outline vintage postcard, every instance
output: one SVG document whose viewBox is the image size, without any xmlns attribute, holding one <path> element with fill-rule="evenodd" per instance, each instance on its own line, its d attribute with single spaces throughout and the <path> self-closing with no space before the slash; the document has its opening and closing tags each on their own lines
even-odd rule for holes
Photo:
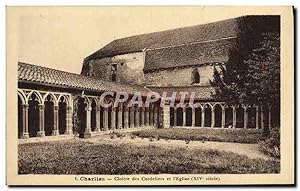
<svg viewBox="0 0 300 191">
<path fill-rule="evenodd" d="M 216 6 L 114 7 L 35 7 L 7 6 L 7 13 L 7 142 L 7 185 L 16 185 L 158 185 L 293 185 L 295 176 L 294 93 L 294 40 L 293 7 L 236 7 Z"/>
</svg>

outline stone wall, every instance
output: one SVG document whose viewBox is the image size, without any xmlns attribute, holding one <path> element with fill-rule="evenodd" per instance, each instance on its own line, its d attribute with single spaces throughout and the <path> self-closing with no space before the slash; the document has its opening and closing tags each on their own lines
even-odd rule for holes
<svg viewBox="0 0 300 191">
<path fill-rule="evenodd" d="M 200 77 L 200 81 L 199 85 L 210 85 L 209 79 L 210 80 L 214 79 L 213 78 L 213 66 L 211 63 L 210 65 L 206 65 L 195 67 L 178 68 L 165 70 L 155 71 L 148 72 L 144 74 L 145 76 L 146 85 L 159 86 L 187 86 L 192 84 L 193 75 L 192 74 L 195 69 L 199 71 Z"/>
<path fill-rule="evenodd" d="M 117 65 L 117 70 L 116 74 L 117 78 L 117 82 L 122 82 L 142 85 L 144 82 L 144 75 L 143 71 L 144 65 L 144 52 L 138 52 L 132 53 L 122 55 L 118 55 L 111 57 L 102 58 L 93 60 L 90 60 L 85 63 L 81 73 L 82 74 L 90 76 L 98 77 L 98 78 L 111 81 L 112 79 L 112 70 L 113 65 Z"/>
</svg>

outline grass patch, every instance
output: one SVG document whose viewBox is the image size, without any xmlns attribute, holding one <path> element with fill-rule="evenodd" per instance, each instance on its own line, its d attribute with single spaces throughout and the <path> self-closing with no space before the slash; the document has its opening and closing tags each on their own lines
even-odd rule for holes
<svg viewBox="0 0 300 191">
<path fill-rule="evenodd" d="M 210 150 L 206 150 L 179 148 L 163 148 L 155 146 L 140 146 L 128 145 L 98 144 L 89 143 L 77 140 L 37 143 L 22 144 L 18 146 L 18 151 L 19 155 L 18 162 L 18 170 L 19 174 L 153 174 L 168 173 L 172 174 L 207 173 L 279 173 L 280 165 L 278 161 L 258 159 L 253 159 L 233 153 Z"/>
<path fill-rule="evenodd" d="M 258 143 L 262 138 L 262 131 L 255 129 L 217 129 L 201 128 L 197 129 L 179 128 L 170 128 L 166 129 L 153 129 L 137 131 L 132 133 L 137 136 L 145 138 L 152 137 L 157 137 L 165 139 L 179 140 L 192 141 L 213 141 L 226 142 L 249 143 Z"/>
</svg>

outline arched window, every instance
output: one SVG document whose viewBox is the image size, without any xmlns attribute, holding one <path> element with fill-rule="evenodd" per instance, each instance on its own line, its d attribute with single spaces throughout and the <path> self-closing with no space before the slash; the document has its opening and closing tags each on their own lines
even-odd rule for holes
<svg viewBox="0 0 300 191">
<path fill-rule="evenodd" d="M 111 71 L 111 80 L 114 82 L 118 81 L 117 80 L 117 64 L 112 64 Z"/>
<path fill-rule="evenodd" d="M 192 72 L 192 84 L 199 84 L 200 82 L 200 76 L 197 68 L 195 68 Z"/>
</svg>

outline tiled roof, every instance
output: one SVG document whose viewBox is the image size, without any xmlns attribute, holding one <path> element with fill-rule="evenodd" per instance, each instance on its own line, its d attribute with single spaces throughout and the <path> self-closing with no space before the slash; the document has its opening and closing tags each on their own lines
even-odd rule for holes
<svg viewBox="0 0 300 191">
<path fill-rule="evenodd" d="M 252 39 L 263 32 L 269 32 L 274 31 L 279 32 L 280 26 L 280 16 L 260 15 L 249 15 L 236 18 L 229 19 L 211 23 L 157 32 L 133 36 L 115 40 L 86 58 L 84 64 L 87 64 L 90 59 L 109 57 L 122 54 L 145 51 L 145 71 L 152 70 L 169 68 L 181 66 L 185 66 L 200 65 L 204 63 L 225 62 L 228 60 L 228 53 L 232 47 L 237 45 L 237 40 L 243 38 L 249 37 Z M 251 44 L 253 41 L 246 40 Z"/>
<path fill-rule="evenodd" d="M 118 39 L 113 41 L 104 47 L 87 57 L 86 59 L 93 58 L 99 58 L 108 57 L 116 55 L 129 53 L 141 51 L 145 49 L 153 49 L 158 48 L 178 45 L 187 44 L 194 42 L 200 42 L 209 40 L 213 40 L 227 37 L 236 36 L 237 32 L 237 18 L 215 22 L 206 24 L 205 24 L 163 31 L 139 35 Z"/>
<path fill-rule="evenodd" d="M 217 41 L 191 44 L 182 46 L 173 47 L 160 49 L 150 50 L 146 52 L 145 61 L 144 71 L 159 69 L 163 69 L 175 67 L 186 66 L 199 65 L 209 63 L 224 63 L 228 61 L 229 56 L 229 52 L 236 43 L 236 38 L 230 38 Z"/>
<path fill-rule="evenodd" d="M 139 86 L 127 84 L 117 83 L 102 80 L 87 76 L 67 72 L 39 66 L 30 64 L 22 63 L 18 62 L 18 80 L 21 81 L 33 82 L 43 84 L 51 85 L 56 86 L 60 86 L 85 90 L 89 90 L 102 92 L 106 91 L 121 92 L 126 92 L 130 94 L 134 94 L 135 92 L 139 92 L 144 93 L 149 92 L 149 89 Z"/>
<path fill-rule="evenodd" d="M 191 92 L 195 92 L 195 99 L 200 100 L 210 100 L 214 98 L 212 96 L 215 92 L 215 88 L 211 86 L 200 86 L 194 85 L 196 86 L 183 86 L 165 87 L 149 87 L 152 91 L 157 92 L 158 92 L 161 96 L 163 92 L 167 92 L 167 96 L 172 96 L 173 91 L 174 92 L 177 92 L 177 98 L 180 96 L 179 92 L 188 92 L 190 96 Z"/>
<path fill-rule="evenodd" d="M 68 88 L 73 88 L 85 90 L 89 90 L 102 92 L 106 91 L 121 92 L 119 91 L 130 93 L 128 94 L 133 94 L 136 92 L 140 92 L 144 94 L 147 92 L 152 91 L 159 92 L 157 93 L 161 94 L 165 92 L 169 93 L 166 95 L 171 96 L 173 92 L 190 92 L 188 93 L 195 92 L 195 98 L 199 100 L 207 100 L 212 99 L 212 95 L 215 91 L 213 87 L 209 86 L 201 86 L 169 87 L 151 87 L 145 88 L 140 86 L 127 84 L 115 83 L 98 79 L 91 77 L 48 68 L 30 64 L 22 63 L 18 62 L 18 81 L 33 82 L 43 85 L 43 84 L 53 86 L 60 86 Z"/>
</svg>

